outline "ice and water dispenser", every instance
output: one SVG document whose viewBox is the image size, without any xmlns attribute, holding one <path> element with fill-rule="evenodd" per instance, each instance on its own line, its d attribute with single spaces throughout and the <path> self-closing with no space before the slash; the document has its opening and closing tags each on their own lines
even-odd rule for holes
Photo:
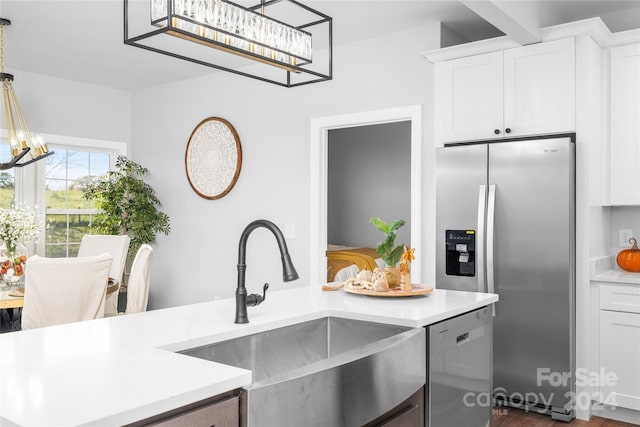
<svg viewBox="0 0 640 427">
<path fill-rule="evenodd" d="M 474 230 L 446 230 L 446 275 L 457 276 L 475 276 L 476 272 L 476 268 L 475 264 L 476 258 L 476 242 Z"/>
</svg>

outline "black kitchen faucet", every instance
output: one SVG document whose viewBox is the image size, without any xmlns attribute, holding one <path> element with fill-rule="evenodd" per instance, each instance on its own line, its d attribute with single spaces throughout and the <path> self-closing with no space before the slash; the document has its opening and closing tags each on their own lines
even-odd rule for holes
<svg viewBox="0 0 640 427">
<path fill-rule="evenodd" d="M 252 222 L 245 228 L 240 238 L 239 244 L 238 261 L 237 269 L 238 273 L 238 277 L 236 293 L 236 306 L 235 323 L 249 323 L 246 306 L 257 306 L 265 300 L 268 287 L 268 283 L 265 283 L 263 290 L 263 295 L 257 294 L 253 294 L 247 295 L 245 284 L 246 256 L 246 246 L 248 238 L 252 231 L 260 227 L 266 228 L 273 233 L 277 241 L 281 256 L 283 271 L 283 280 L 287 282 L 295 280 L 299 278 L 291 259 L 288 250 L 284 237 L 280 229 L 273 223 L 267 220 L 261 219 Z"/>
</svg>

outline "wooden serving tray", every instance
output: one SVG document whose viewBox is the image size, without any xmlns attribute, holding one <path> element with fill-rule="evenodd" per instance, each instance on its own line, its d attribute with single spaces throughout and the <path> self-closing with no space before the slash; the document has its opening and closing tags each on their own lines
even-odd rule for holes
<svg viewBox="0 0 640 427">
<path fill-rule="evenodd" d="M 376 291 L 360 289 L 355 289 L 348 286 L 344 286 L 344 290 L 349 293 L 357 294 L 362 295 L 382 297 L 407 297 L 421 295 L 425 295 L 433 292 L 433 288 L 428 288 L 416 286 L 415 285 L 411 291 L 405 291 L 398 289 L 391 290 L 387 291 Z"/>
</svg>

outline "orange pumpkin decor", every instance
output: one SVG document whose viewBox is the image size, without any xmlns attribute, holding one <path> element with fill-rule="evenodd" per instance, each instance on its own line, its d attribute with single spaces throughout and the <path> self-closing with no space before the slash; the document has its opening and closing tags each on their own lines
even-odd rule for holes
<svg viewBox="0 0 640 427">
<path fill-rule="evenodd" d="M 625 249 L 619 252 L 617 256 L 616 261 L 620 268 L 626 271 L 631 272 L 640 272 L 640 250 L 637 245 L 637 240 L 634 238 L 630 238 L 629 241 L 633 246 L 629 249 Z"/>
</svg>

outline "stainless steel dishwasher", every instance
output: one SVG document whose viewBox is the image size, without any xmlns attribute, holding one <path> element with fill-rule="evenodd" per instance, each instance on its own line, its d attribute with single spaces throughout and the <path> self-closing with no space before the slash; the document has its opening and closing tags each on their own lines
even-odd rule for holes
<svg viewBox="0 0 640 427">
<path fill-rule="evenodd" d="M 476 427 L 489 426 L 492 412 L 492 319 L 492 310 L 490 306 L 428 326 L 429 342 L 429 386 L 425 400 L 425 418 L 429 427 Z"/>
</svg>

